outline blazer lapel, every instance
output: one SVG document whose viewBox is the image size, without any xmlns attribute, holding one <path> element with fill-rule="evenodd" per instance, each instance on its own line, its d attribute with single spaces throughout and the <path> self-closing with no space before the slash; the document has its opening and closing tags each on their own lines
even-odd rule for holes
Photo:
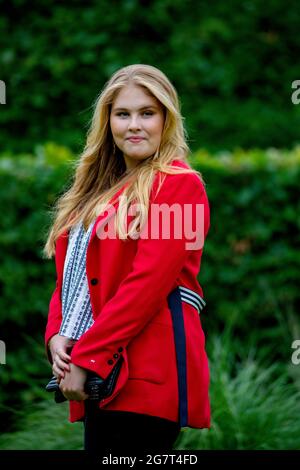
<svg viewBox="0 0 300 470">
<path fill-rule="evenodd" d="M 108 209 L 98 215 L 95 222 L 89 242 L 89 246 L 95 237 L 97 229 L 99 230 L 102 226 L 106 224 L 111 217 L 115 214 L 118 208 L 120 202 L 119 200 L 119 196 L 123 191 L 129 183 L 126 183 L 116 194 L 111 200 L 108 205 Z M 65 230 L 58 238 L 56 242 L 55 259 L 57 274 L 60 279 L 64 278 L 63 277 L 64 263 L 68 245 L 69 230 Z M 113 200 L 116 202 L 111 202 Z"/>
<path fill-rule="evenodd" d="M 120 202 L 119 197 L 129 183 L 126 183 L 116 194 L 116 195 L 112 198 L 108 205 L 108 207 L 105 211 L 100 213 L 96 219 L 96 221 L 93 228 L 90 239 L 89 244 L 90 245 L 95 237 L 98 230 L 99 230 L 113 217 L 117 210 Z M 110 202 L 113 200 L 114 200 L 114 202 Z"/>
</svg>

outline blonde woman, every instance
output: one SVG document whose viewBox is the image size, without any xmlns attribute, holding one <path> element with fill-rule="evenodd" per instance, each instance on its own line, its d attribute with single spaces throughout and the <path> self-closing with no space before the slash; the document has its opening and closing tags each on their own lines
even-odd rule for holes
<svg viewBox="0 0 300 470">
<path fill-rule="evenodd" d="M 57 276 L 56 287 L 50 301 L 45 341 L 50 362 L 61 391 L 70 404 L 70 422 L 83 421 L 85 449 L 98 454 L 113 450 L 142 451 L 171 451 L 182 427 L 210 428 L 209 370 L 200 316 L 205 305 L 202 289 L 197 279 L 204 243 L 209 227 L 209 204 L 201 174 L 191 168 L 187 160 L 189 150 L 176 90 L 164 73 L 151 65 L 135 64 L 120 69 L 111 76 L 96 101 L 85 148 L 75 167 L 72 185 L 56 204 L 53 221 L 44 250 L 49 259 L 55 254 Z M 85 386 L 88 374 L 93 373 L 105 380 L 119 363 L 121 368 L 112 393 L 98 401 L 90 401 Z"/>
</svg>

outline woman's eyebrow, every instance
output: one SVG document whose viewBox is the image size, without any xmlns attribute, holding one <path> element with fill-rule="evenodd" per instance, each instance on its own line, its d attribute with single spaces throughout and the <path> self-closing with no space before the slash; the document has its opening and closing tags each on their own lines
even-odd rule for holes
<svg viewBox="0 0 300 470">
<path fill-rule="evenodd" d="M 158 109 L 157 108 L 157 106 L 153 105 L 147 105 L 149 106 L 144 106 L 138 109 L 139 110 L 147 109 L 152 108 Z M 117 107 L 119 108 L 114 108 L 113 111 L 117 111 L 124 110 L 128 111 L 128 109 L 124 107 Z"/>
</svg>

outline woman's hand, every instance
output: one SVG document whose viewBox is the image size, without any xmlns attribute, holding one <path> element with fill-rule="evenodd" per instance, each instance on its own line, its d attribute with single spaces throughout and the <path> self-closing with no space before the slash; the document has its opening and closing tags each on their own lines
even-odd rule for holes
<svg viewBox="0 0 300 470">
<path fill-rule="evenodd" d="M 70 363 L 69 367 L 71 372 L 66 372 L 65 378 L 61 380 L 59 385 L 60 389 L 65 397 L 69 400 L 73 400 L 78 401 L 87 400 L 88 396 L 84 391 L 84 385 L 86 381 L 87 375 L 87 370 L 75 365 L 75 364 Z"/>
<path fill-rule="evenodd" d="M 58 384 L 65 376 L 65 372 L 70 372 L 70 364 L 71 358 L 68 352 L 73 345 L 74 345 L 74 341 L 66 337 L 56 334 L 50 340 L 48 344 L 51 354 L 53 363 L 52 368 L 53 375 L 57 378 Z"/>
</svg>

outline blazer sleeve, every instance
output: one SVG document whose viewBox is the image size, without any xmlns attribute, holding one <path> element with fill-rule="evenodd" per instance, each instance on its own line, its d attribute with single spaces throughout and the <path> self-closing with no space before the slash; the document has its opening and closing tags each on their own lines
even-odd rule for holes
<svg viewBox="0 0 300 470">
<path fill-rule="evenodd" d="M 117 357 L 122 355 L 127 363 L 126 348 L 128 344 L 145 326 L 153 317 L 157 313 L 171 291 L 190 251 L 186 245 L 190 240 L 183 229 L 183 236 L 175 238 L 171 223 L 170 237 L 163 238 L 161 230 L 158 237 L 139 238 L 137 250 L 131 271 L 121 283 L 115 295 L 105 304 L 91 328 L 82 335 L 73 348 L 71 355 L 71 359 L 74 364 L 97 373 L 101 378 L 106 378 L 114 366 Z M 204 237 L 206 236 L 209 226 L 209 208 L 208 201 L 203 184 L 196 174 L 178 174 L 174 175 L 167 175 L 154 202 L 158 204 L 166 204 L 170 206 L 178 203 L 182 209 L 188 203 L 192 209 L 193 217 L 199 209 L 198 203 L 204 205 Z M 150 209 L 147 223 L 151 226 L 151 212 Z M 202 251 L 203 247 L 197 248 Z"/>
<path fill-rule="evenodd" d="M 51 297 L 49 304 L 48 314 L 47 321 L 44 338 L 46 351 L 50 363 L 52 364 L 52 358 L 48 347 L 48 343 L 52 336 L 53 336 L 59 332 L 62 320 L 62 307 L 61 294 L 63 273 L 59 261 L 63 256 L 67 247 L 66 239 L 67 232 L 62 233 L 56 241 L 55 246 L 55 258 L 56 280 L 56 285 Z"/>
<path fill-rule="evenodd" d="M 62 320 L 62 308 L 59 288 L 58 285 L 58 281 L 56 281 L 56 286 L 53 293 L 49 303 L 49 307 L 48 316 L 45 334 L 45 347 L 47 356 L 50 363 L 52 364 L 52 359 L 50 351 L 48 345 L 48 343 L 52 336 L 53 336 L 59 332 L 60 327 Z"/>
</svg>

